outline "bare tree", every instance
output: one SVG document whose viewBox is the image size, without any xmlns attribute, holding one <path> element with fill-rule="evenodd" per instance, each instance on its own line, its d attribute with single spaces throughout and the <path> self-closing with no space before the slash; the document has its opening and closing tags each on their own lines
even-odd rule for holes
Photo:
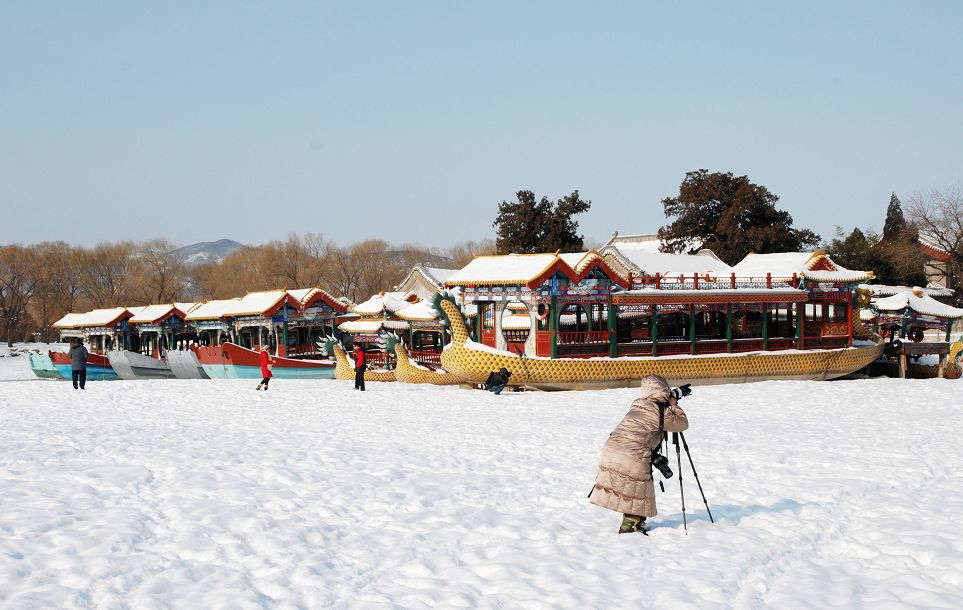
<svg viewBox="0 0 963 610">
<path fill-rule="evenodd" d="M 12 345 L 16 334 L 23 335 L 28 323 L 27 310 L 36 288 L 33 270 L 35 260 L 30 249 L 16 245 L 0 246 L 0 317 L 8 346 Z"/>
<path fill-rule="evenodd" d="M 109 243 L 104 242 L 99 244 L 92 249 L 84 252 L 81 258 L 81 273 L 83 280 L 82 291 L 95 308 L 108 308 L 128 305 L 129 300 L 133 298 L 135 281 L 137 270 L 137 259 L 135 255 L 135 246 L 132 242 Z"/>
<path fill-rule="evenodd" d="M 81 279 L 78 273 L 78 261 L 82 252 L 81 248 L 75 248 L 64 242 L 44 242 L 31 248 L 34 258 L 32 271 L 36 287 L 30 310 L 31 316 L 38 324 L 42 341 L 51 341 L 54 335 L 50 326 L 66 313 L 77 310 L 81 289 Z"/>
<path fill-rule="evenodd" d="M 138 262 L 134 301 L 142 305 L 171 303 L 185 296 L 185 292 L 189 281 L 188 273 L 184 265 L 173 253 L 176 248 L 173 243 L 165 239 L 156 239 L 137 245 L 135 253 Z"/>
<path fill-rule="evenodd" d="M 960 273 L 963 268 L 963 190 L 957 185 L 943 190 L 934 190 L 927 194 L 917 194 L 910 198 L 907 208 L 911 219 L 919 229 L 921 239 L 930 242 L 949 254 L 948 273 L 950 286 L 956 290 L 956 303 L 963 303 L 963 278 Z"/>
</svg>

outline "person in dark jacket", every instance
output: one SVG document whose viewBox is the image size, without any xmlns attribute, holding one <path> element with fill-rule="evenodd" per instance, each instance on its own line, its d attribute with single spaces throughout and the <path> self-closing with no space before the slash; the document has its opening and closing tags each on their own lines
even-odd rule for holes
<svg viewBox="0 0 963 610">
<path fill-rule="evenodd" d="M 84 346 L 82 338 L 77 338 L 74 345 L 70 347 L 69 354 L 71 359 L 72 381 L 74 389 L 85 390 L 86 370 L 88 351 Z"/>
<path fill-rule="evenodd" d="M 497 395 L 505 388 L 512 373 L 503 367 L 496 373 L 494 372 L 490 374 L 488 379 L 486 382 L 486 389 Z"/>
<path fill-rule="evenodd" d="M 354 350 L 355 372 L 355 390 L 365 391 L 364 374 L 366 370 L 367 366 L 365 354 L 360 344 L 356 344 Z"/>
</svg>

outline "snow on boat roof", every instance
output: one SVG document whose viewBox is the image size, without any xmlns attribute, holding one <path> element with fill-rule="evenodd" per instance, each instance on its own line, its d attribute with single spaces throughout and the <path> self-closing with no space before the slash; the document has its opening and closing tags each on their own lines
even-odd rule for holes
<svg viewBox="0 0 963 610">
<path fill-rule="evenodd" d="M 237 316 L 262 315 L 278 306 L 284 300 L 290 296 L 286 290 L 274 290 L 248 293 L 237 302 L 236 309 L 230 312 L 230 315 Z"/>
<path fill-rule="evenodd" d="M 114 323 L 120 318 L 129 312 L 128 308 L 120 307 L 115 308 L 93 310 L 83 314 L 68 314 L 52 326 L 55 328 L 73 328 L 89 326 L 108 326 Z"/>
<path fill-rule="evenodd" d="M 83 319 L 85 315 L 84 313 L 68 313 L 52 325 L 53 328 L 72 328 L 78 326 Z"/>
<path fill-rule="evenodd" d="M 157 304 L 144 307 L 132 317 L 127 322 L 136 324 L 141 323 L 153 323 L 163 318 L 173 311 L 178 314 L 183 314 L 183 311 L 178 308 L 173 304 Z"/>
<path fill-rule="evenodd" d="M 559 260 L 559 256 L 553 253 L 542 253 L 540 254 L 516 254 L 483 256 L 477 257 L 460 270 L 451 275 L 445 285 L 502 284 L 524 284 L 530 282 L 544 273 Z"/>
<path fill-rule="evenodd" d="M 912 290 L 915 288 L 908 286 L 897 286 L 877 284 L 860 284 L 859 288 L 869 290 L 873 296 L 882 297 L 896 295 L 908 290 Z M 926 294 L 933 297 L 951 297 L 955 292 L 951 289 L 940 286 L 929 285 L 921 290 Z"/>
<path fill-rule="evenodd" d="M 408 307 L 413 304 L 407 300 L 411 294 L 407 292 L 387 292 L 374 295 L 367 300 L 351 308 L 352 311 L 361 315 L 383 315 L 386 311 L 394 314 L 403 309 Z"/>
<path fill-rule="evenodd" d="M 750 253 L 732 268 L 737 276 L 743 276 L 764 277 L 767 273 L 775 277 L 790 277 L 794 275 L 801 276 L 817 281 L 832 282 L 851 282 L 869 279 L 873 277 L 872 272 L 846 269 L 835 264 L 824 251 L 819 250 L 812 252 L 800 252 L 761 254 Z M 830 269 L 826 270 L 812 270 L 816 265 L 824 262 Z"/>
<path fill-rule="evenodd" d="M 201 304 L 186 316 L 187 321 L 208 320 L 218 319 L 230 315 L 240 300 L 238 297 L 233 299 L 215 300 Z"/>
<path fill-rule="evenodd" d="M 185 314 L 189 313 L 198 307 L 203 303 L 200 302 L 186 302 L 182 303 L 174 303 L 175 307 Z"/>
<path fill-rule="evenodd" d="M 923 289 L 917 287 L 889 297 L 877 299 L 876 306 L 880 311 L 899 311 L 908 307 L 917 313 L 950 319 L 958 319 L 963 317 L 963 309 L 956 308 L 938 301 L 923 292 Z"/>
<path fill-rule="evenodd" d="M 396 315 L 404 320 L 415 321 L 428 321 L 437 319 L 439 317 L 432 304 L 424 300 L 418 302 L 410 305 L 397 311 Z"/>
<path fill-rule="evenodd" d="M 287 293 L 300 303 L 304 303 L 311 297 L 320 289 L 317 288 L 302 288 L 304 289 L 287 290 Z"/>
<path fill-rule="evenodd" d="M 648 243 L 620 243 L 605 247 L 605 252 L 622 259 L 638 269 L 640 273 L 651 275 L 658 273 L 662 275 L 691 274 L 696 273 L 703 274 L 707 273 L 714 274 L 723 273 L 727 275 L 732 274 L 733 268 L 719 259 L 711 251 L 705 250 L 696 255 L 665 253 L 651 250 Z"/>
<path fill-rule="evenodd" d="M 446 280 L 458 270 L 444 268 L 422 267 L 422 269 L 434 279 L 439 286 L 443 285 Z"/>
</svg>

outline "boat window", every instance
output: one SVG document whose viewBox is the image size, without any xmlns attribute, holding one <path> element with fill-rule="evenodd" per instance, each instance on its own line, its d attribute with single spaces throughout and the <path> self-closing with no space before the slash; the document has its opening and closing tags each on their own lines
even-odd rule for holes
<svg viewBox="0 0 963 610">
<path fill-rule="evenodd" d="M 689 315 L 688 311 L 680 311 L 676 309 L 662 310 L 663 306 L 659 306 L 660 310 L 657 320 L 657 337 L 659 341 L 668 340 L 689 340 Z"/>
<path fill-rule="evenodd" d="M 625 305 L 617 307 L 617 342 L 623 343 L 651 342 L 650 330 L 651 314 L 651 305 Z"/>
<path fill-rule="evenodd" d="M 726 340 L 726 309 L 724 304 L 702 304 L 694 306 L 695 312 L 695 334 L 697 340 Z"/>
<path fill-rule="evenodd" d="M 510 344 L 524 344 L 528 337 L 531 326 L 531 321 L 528 310 L 524 303 L 517 301 L 513 301 L 508 303 L 502 312 L 501 321 L 502 334 L 504 339 L 510 346 L 510 351 L 515 351 Z"/>
<path fill-rule="evenodd" d="M 755 339 L 762 338 L 762 320 L 763 316 L 761 304 L 741 305 L 733 305 L 732 316 L 732 339 Z"/>
<path fill-rule="evenodd" d="M 796 333 L 795 320 L 796 316 L 795 309 L 795 304 L 789 303 L 770 303 L 767 315 L 767 334 L 769 338 L 794 338 Z"/>
</svg>

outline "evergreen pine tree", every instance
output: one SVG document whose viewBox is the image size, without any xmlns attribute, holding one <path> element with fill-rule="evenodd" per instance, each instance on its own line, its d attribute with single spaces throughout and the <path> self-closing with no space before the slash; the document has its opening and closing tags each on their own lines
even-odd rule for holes
<svg viewBox="0 0 963 610">
<path fill-rule="evenodd" d="M 884 242 L 891 242 L 899 240 L 907 229 L 907 223 L 903 214 L 901 202 L 893 191 L 887 210 L 885 223 L 882 237 Z"/>
</svg>

